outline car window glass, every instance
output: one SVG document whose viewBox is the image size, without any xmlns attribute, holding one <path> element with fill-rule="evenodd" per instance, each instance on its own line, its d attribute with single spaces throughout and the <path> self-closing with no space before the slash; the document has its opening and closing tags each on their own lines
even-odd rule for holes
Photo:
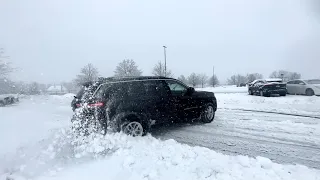
<svg viewBox="0 0 320 180">
<path fill-rule="evenodd" d="M 164 84 L 160 81 L 147 81 L 143 82 L 146 95 L 149 95 L 154 96 L 167 94 Z"/>
<path fill-rule="evenodd" d="M 145 95 L 146 91 L 145 86 L 144 88 L 143 82 L 137 81 L 132 81 L 134 82 L 129 82 L 127 83 L 128 87 L 128 95 L 131 96 L 135 96 L 139 97 L 140 96 Z"/>
<path fill-rule="evenodd" d="M 255 84 L 259 85 L 265 83 L 262 81 L 257 81 Z"/>
<path fill-rule="evenodd" d="M 85 88 L 83 86 L 78 93 L 77 92 L 76 97 L 80 99 L 84 93 Z"/>
<path fill-rule="evenodd" d="M 168 80 L 166 81 L 172 94 L 182 94 L 186 93 L 187 89 L 187 87 L 186 87 L 182 84 L 176 81 L 170 80 Z"/>
<path fill-rule="evenodd" d="M 297 80 L 296 79 L 295 84 L 301 85 L 300 84 L 300 83 L 305 84 L 303 81 Z"/>
<path fill-rule="evenodd" d="M 99 99 L 103 99 L 108 98 L 110 90 L 110 85 L 104 84 L 106 85 L 102 85 L 97 91 L 95 95 L 96 98 Z"/>
</svg>

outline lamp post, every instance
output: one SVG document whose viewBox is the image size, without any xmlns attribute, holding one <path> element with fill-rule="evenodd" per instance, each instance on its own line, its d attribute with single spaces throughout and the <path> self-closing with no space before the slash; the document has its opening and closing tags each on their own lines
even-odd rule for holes
<svg viewBox="0 0 320 180">
<path fill-rule="evenodd" d="M 168 47 L 164 46 L 163 45 L 164 51 L 164 55 L 165 65 L 164 69 L 165 73 L 164 71 L 165 74 L 165 78 L 167 75 L 167 71 L 166 58 L 166 48 Z"/>
</svg>

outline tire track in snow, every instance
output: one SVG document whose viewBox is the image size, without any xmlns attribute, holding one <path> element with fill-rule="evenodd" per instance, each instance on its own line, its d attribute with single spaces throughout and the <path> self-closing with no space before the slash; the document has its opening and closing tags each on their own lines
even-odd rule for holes
<svg viewBox="0 0 320 180">
<path fill-rule="evenodd" d="M 239 111 L 254 112 L 264 113 L 273 114 L 287 115 L 290 116 L 302 117 L 311 118 L 320 119 L 320 117 L 318 116 L 307 115 L 299 114 L 288 113 L 282 112 L 269 111 L 257 110 L 246 109 L 236 108 L 219 108 L 217 109 L 224 110 L 235 110 Z"/>
<path fill-rule="evenodd" d="M 310 167 L 320 169 L 320 146 L 316 143 L 311 143 L 312 141 L 305 141 L 302 139 L 312 137 L 319 141 L 320 137 L 314 134 L 308 134 L 308 127 L 316 126 L 319 124 L 308 124 L 310 122 L 309 117 L 297 116 L 296 121 L 301 122 L 307 121 L 308 126 L 302 124 L 293 125 L 284 128 L 275 126 L 283 125 L 277 123 L 288 120 L 291 115 L 276 113 L 272 113 L 275 116 L 268 116 L 269 113 L 259 112 L 247 113 L 253 111 L 248 111 L 221 109 L 213 123 L 209 124 L 201 124 L 197 123 L 189 124 L 177 124 L 167 127 L 160 127 L 152 131 L 153 136 L 163 139 L 174 139 L 179 142 L 188 144 L 194 146 L 200 146 L 212 149 L 216 151 L 233 155 L 245 155 L 254 157 L 259 156 L 267 157 L 278 163 L 301 164 Z M 271 129 L 266 128 L 260 123 L 264 121 L 269 122 L 268 126 L 275 127 Z M 251 121 L 258 118 L 261 122 Z M 246 120 L 240 119 L 244 117 L 248 118 Z M 261 114 L 266 114 L 266 116 L 261 116 Z M 231 112 L 238 111 L 236 114 Z M 298 128 L 302 128 L 300 132 Z M 291 124 L 296 124 L 295 121 Z M 248 128 L 246 126 L 248 121 Z M 243 125 L 244 121 L 247 122 Z"/>
</svg>

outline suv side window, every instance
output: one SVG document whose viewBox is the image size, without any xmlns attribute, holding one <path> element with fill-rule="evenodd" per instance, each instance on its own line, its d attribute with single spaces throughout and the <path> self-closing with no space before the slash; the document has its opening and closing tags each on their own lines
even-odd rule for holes
<svg viewBox="0 0 320 180">
<path fill-rule="evenodd" d="M 167 94 L 166 88 L 165 87 L 163 83 L 161 82 L 163 81 L 157 80 L 153 80 L 151 81 L 145 81 L 143 82 L 146 95 L 151 96 L 166 96 Z"/>
<path fill-rule="evenodd" d="M 139 97 L 143 95 L 145 95 L 146 91 L 145 87 L 144 86 L 143 82 L 139 81 L 134 81 L 126 83 L 128 88 L 128 96 L 133 97 Z"/>
<path fill-rule="evenodd" d="M 177 81 L 171 80 L 166 80 L 166 82 L 170 90 L 172 95 L 183 95 L 187 92 L 187 88 L 189 87 L 187 87 L 181 83 Z"/>
</svg>

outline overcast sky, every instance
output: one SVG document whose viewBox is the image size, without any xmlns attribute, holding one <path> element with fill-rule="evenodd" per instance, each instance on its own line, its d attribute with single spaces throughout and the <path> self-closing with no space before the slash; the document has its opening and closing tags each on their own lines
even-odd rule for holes
<svg viewBox="0 0 320 180">
<path fill-rule="evenodd" d="M 125 58 L 134 59 L 142 70 L 144 75 L 150 75 L 154 64 L 158 61 L 164 59 L 162 46 L 167 45 L 167 56 L 168 68 L 172 70 L 177 77 L 182 74 L 187 75 L 193 72 L 212 74 L 212 66 L 215 65 L 215 72 L 221 81 L 225 81 L 229 76 L 238 73 L 258 72 L 267 76 L 274 70 L 282 69 L 301 72 L 304 78 L 320 78 L 320 40 L 319 36 L 320 28 L 320 19 L 316 17 L 306 0 L 202 0 L 198 1 L 190 0 L 163 0 L 159 1 L 141 0 L 118 0 L 114 1 L 102 0 L 27 0 L 0 0 L 0 47 L 5 48 L 6 54 L 10 56 L 13 66 L 20 69 L 11 77 L 16 80 L 46 82 L 50 83 L 72 80 L 79 72 L 81 67 L 89 63 L 94 64 L 99 69 L 101 76 L 111 76 L 117 64 Z"/>
</svg>

